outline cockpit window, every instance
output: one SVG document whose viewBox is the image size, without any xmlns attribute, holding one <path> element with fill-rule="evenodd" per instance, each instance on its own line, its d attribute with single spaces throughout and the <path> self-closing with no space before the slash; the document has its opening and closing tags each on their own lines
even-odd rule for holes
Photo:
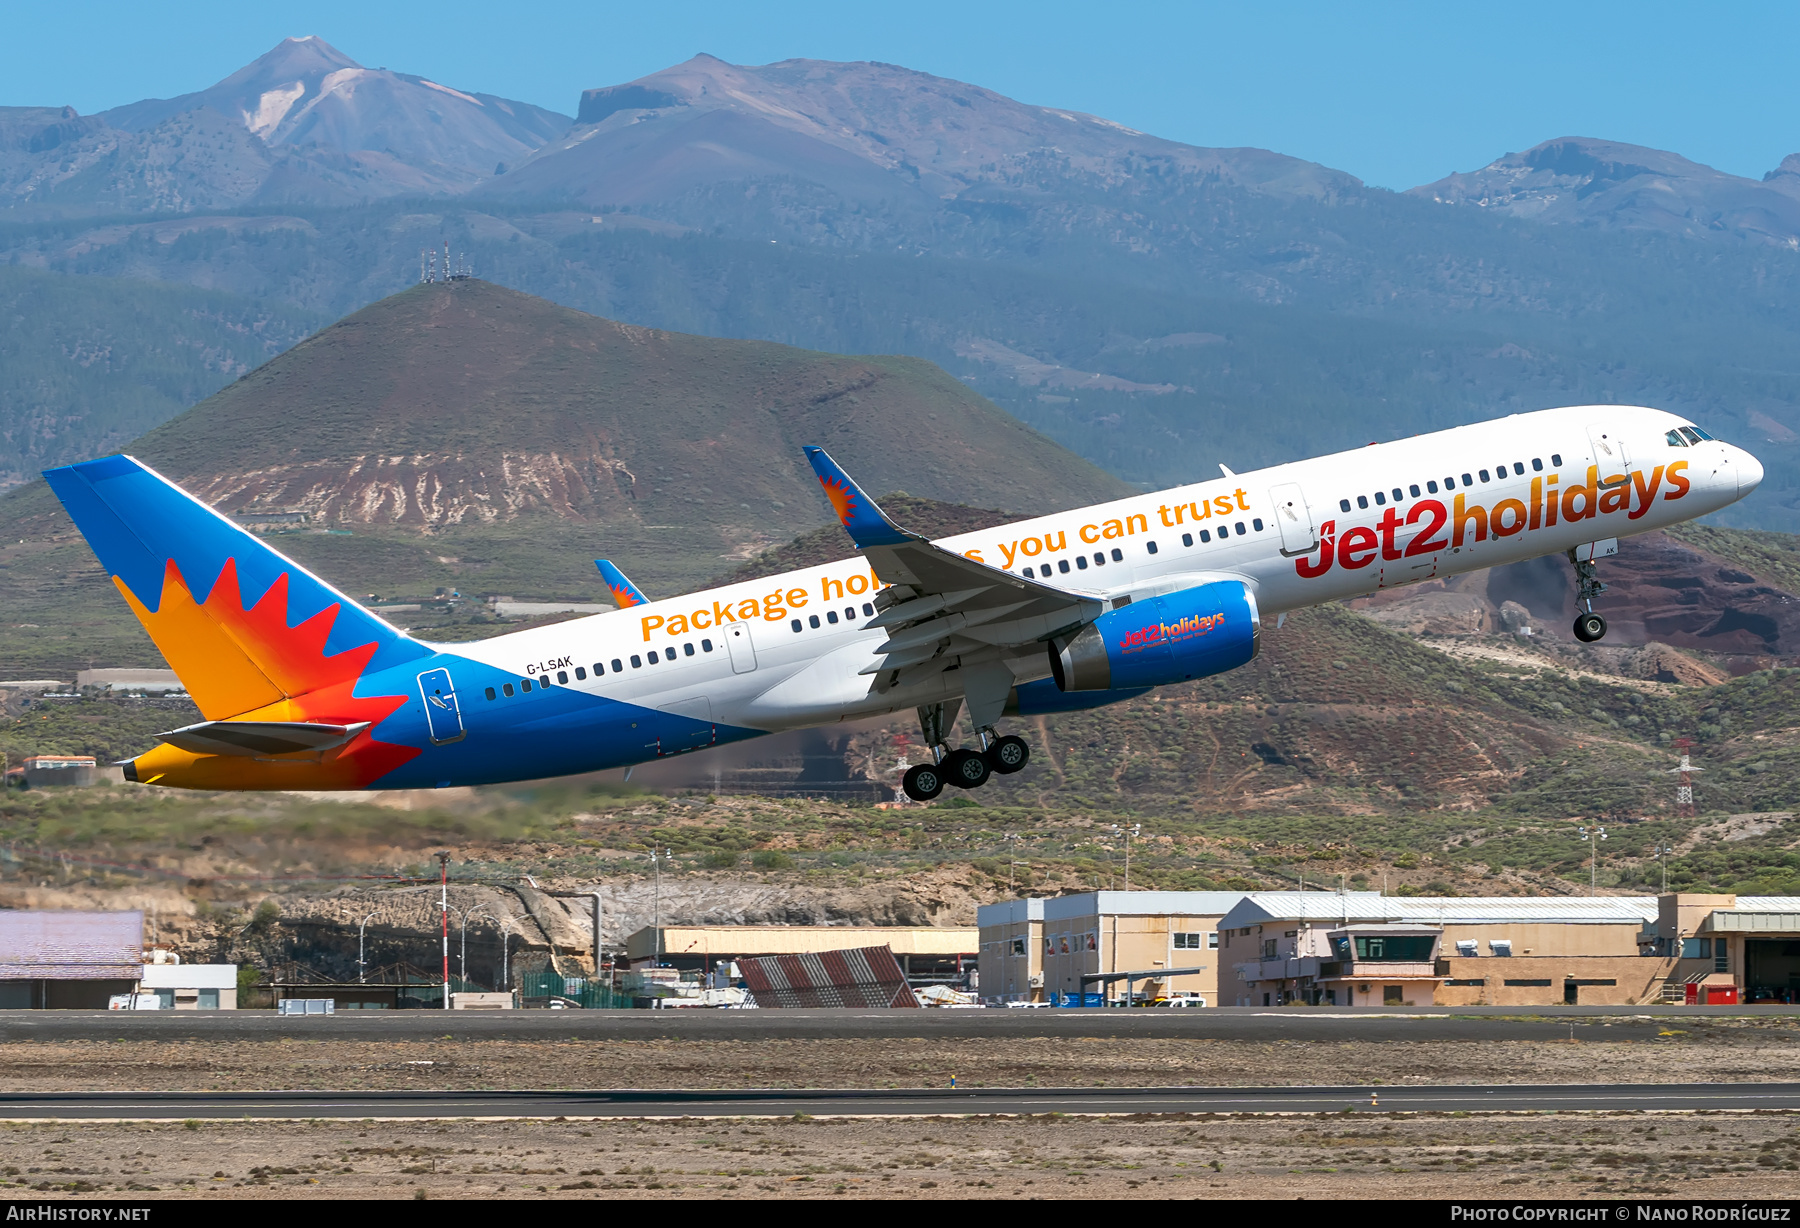
<svg viewBox="0 0 1800 1228">
<path fill-rule="evenodd" d="M 1714 437 L 1698 427 L 1689 427 L 1684 430 L 1691 430 L 1694 434 L 1698 435 L 1699 439 L 1705 441 L 1713 441 Z"/>
<path fill-rule="evenodd" d="M 1688 439 L 1690 443 L 1699 443 L 1704 438 L 1696 428 L 1689 426 L 1685 426 L 1679 429 L 1683 435 Z"/>
<path fill-rule="evenodd" d="M 1685 447 L 1690 446 L 1679 430 L 1672 430 L 1667 431 L 1665 437 L 1667 445 L 1677 447 Z"/>
</svg>

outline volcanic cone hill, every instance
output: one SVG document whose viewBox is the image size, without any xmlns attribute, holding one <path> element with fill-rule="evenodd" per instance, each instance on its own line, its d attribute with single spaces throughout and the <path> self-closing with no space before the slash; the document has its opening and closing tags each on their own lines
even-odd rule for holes
<svg viewBox="0 0 1800 1228">
<path fill-rule="evenodd" d="M 440 591 L 606 602 L 591 560 L 611 556 L 653 597 L 693 585 L 830 517 L 801 445 L 822 443 L 873 492 L 902 489 L 915 496 L 1029 514 L 1119 497 L 1131 488 L 1026 427 L 924 359 L 821 354 L 766 342 L 710 338 L 646 329 L 595 317 L 475 279 L 415 286 L 334 324 L 136 441 L 128 450 L 222 511 L 280 535 L 274 543 L 351 593 L 415 599 Z M 156 661 L 41 481 L 0 497 L 0 575 L 0 655 L 27 672 Z"/>
</svg>

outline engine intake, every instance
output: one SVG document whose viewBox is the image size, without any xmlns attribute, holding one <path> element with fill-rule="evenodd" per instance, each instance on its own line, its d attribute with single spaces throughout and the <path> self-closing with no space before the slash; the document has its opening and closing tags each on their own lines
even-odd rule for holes
<svg viewBox="0 0 1800 1228">
<path fill-rule="evenodd" d="M 1133 603 L 1105 614 L 1069 638 L 1049 644 L 1050 667 L 1059 690 L 1069 692 L 1139 689 L 1215 675 L 1242 666 L 1254 658 L 1259 648 L 1258 612 L 1254 596 L 1241 581 L 1220 581 Z"/>
</svg>

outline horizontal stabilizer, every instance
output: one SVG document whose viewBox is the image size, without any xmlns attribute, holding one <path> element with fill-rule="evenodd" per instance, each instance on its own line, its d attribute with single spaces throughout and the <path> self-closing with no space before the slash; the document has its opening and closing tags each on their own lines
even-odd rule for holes
<svg viewBox="0 0 1800 1228">
<path fill-rule="evenodd" d="M 156 735 L 163 741 L 195 754 L 259 757 L 331 750 L 346 744 L 371 725 L 367 721 L 344 725 L 305 722 L 207 721 Z"/>
<path fill-rule="evenodd" d="M 803 449 L 841 523 L 859 548 L 897 545 L 922 539 L 901 529 L 877 505 L 821 447 L 807 446 Z"/>
<path fill-rule="evenodd" d="M 605 559 L 596 559 L 595 564 L 615 603 L 621 610 L 648 603 L 648 599 L 625 575 L 615 564 Z"/>
</svg>

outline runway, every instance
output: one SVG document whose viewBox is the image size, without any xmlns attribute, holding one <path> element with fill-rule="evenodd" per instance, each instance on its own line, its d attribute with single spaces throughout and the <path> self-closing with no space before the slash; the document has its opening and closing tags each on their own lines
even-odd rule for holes
<svg viewBox="0 0 1800 1228">
<path fill-rule="evenodd" d="M 1711 1018 L 1744 1017 L 1795 1022 L 1796 1007 L 1542 1007 L 1332 1011 L 1320 1008 L 1167 1010 L 613 1011 L 346 1011 L 330 1016 L 285 1017 L 262 1011 L 162 1012 L 0 1011 L 0 1043 L 151 1040 L 274 1041 L 297 1038 L 352 1041 L 453 1040 L 655 1040 L 730 1041 L 933 1038 L 1027 1038 L 1357 1041 L 1603 1039 L 1644 1039 Z"/>
<path fill-rule="evenodd" d="M 1355 1087 L 985 1088 L 975 1089 L 683 1091 L 629 1090 L 490 1092 L 274 1092 L 0 1093 L 0 1120 L 79 1120 L 501 1118 L 892 1116 L 1071 1114 L 1237 1114 L 1696 1111 L 1800 1111 L 1800 1084 L 1739 1084 L 1434 1086 Z"/>
</svg>

